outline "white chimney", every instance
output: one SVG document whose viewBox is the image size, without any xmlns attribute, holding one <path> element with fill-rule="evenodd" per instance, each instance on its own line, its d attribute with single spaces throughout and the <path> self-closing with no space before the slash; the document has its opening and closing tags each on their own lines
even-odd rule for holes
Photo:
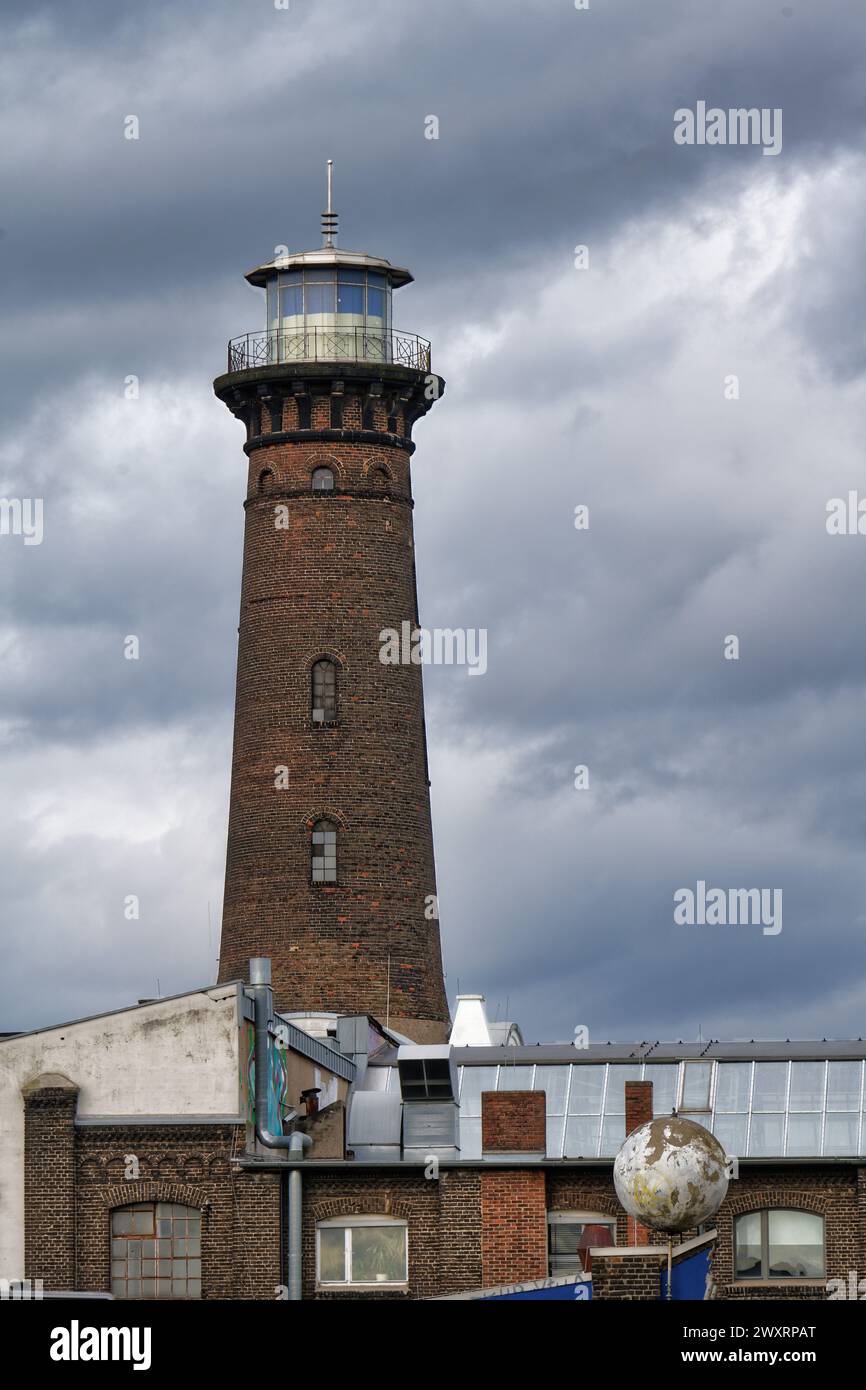
<svg viewBox="0 0 866 1390">
<path fill-rule="evenodd" d="M 457 1003 L 452 1030 L 449 1041 L 451 1047 L 491 1047 L 491 1038 L 485 1005 L 485 997 L 480 994 L 462 994 L 457 996 Z"/>
</svg>

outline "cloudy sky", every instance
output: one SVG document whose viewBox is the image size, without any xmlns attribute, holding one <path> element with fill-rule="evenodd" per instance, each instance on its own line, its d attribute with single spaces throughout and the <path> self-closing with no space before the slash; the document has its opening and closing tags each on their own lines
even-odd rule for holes
<svg viewBox="0 0 866 1390">
<path fill-rule="evenodd" d="M 568 1039 L 580 1023 L 596 1038 L 858 1037 L 866 1023 L 866 536 L 827 534 L 827 501 L 866 487 L 866 293 L 861 263 L 866 233 L 866 18 L 847 0 L 593 0 L 581 11 L 569 0 L 309 0 L 271 1 L 5 0 L 0 21 L 1 497 L 44 498 L 44 543 L 0 535 L 0 1031 L 35 1026 L 209 983 L 215 976 L 226 826 L 244 481 L 241 429 L 210 391 L 230 336 L 263 326 L 262 300 L 241 277 L 280 245 L 316 246 L 326 157 L 334 158 L 342 243 L 411 266 L 417 283 L 399 293 L 397 325 L 429 337 L 448 395 L 417 428 L 414 473 L 421 615 L 427 626 L 487 628 L 490 666 L 483 679 L 451 667 L 426 672 L 434 822 L 448 991 L 484 991 L 492 1016 L 517 1018 L 528 1040 Z M 673 893 L 701 880 L 714 887 L 782 889 L 784 929 L 674 925 Z M 674 111 L 698 105 L 782 109 L 783 147 L 676 145 Z M 123 660 L 123 638 L 139 635 L 141 660 Z M 123 919 L 126 895 L 140 897 L 140 921 Z M 138 116 L 140 139 L 123 138 L 127 116 Z M 577 505 L 589 507 L 589 529 L 574 529 Z M 139 399 L 124 398 L 127 376 L 140 378 Z M 574 788 L 576 765 L 589 768 L 589 788 Z M 724 659 L 728 636 L 739 638 L 739 660 Z"/>
</svg>

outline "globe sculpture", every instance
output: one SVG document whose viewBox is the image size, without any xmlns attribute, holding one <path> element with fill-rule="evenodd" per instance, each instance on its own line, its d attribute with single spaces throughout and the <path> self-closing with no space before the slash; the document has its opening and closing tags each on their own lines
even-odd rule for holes
<svg viewBox="0 0 866 1390">
<path fill-rule="evenodd" d="M 633 1131 L 619 1150 L 614 1163 L 614 1182 L 617 1195 L 625 1210 L 645 1225 L 671 1236 L 696 1227 L 713 1216 L 722 1203 L 728 1188 L 727 1157 L 717 1139 L 703 1126 L 675 1115 L 653 1119 Z"/>
</svg>

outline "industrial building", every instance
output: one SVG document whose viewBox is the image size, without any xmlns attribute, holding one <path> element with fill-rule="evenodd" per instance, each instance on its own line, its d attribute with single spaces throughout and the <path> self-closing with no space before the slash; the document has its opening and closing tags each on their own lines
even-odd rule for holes
<svg viewBox="0 0 866 1390">
<path fill-rule="evenodd" d="M 481 995 L 461 995 L 450 1018 L 441 966 L 421 664 L 381 661 L 380 633 L 418 625 L 410 468 L 413 427 L 444 393 L 426 339 L 393 328 L 392 295 L 413 277 L 380 257 L 338 250 L 330 192 L 321 249 L 277 256 L 246 276 L 265 291 L 266 329 L 234 339 L 214 391 L 244 426 L 247 479 L 236 707 L 221 958 L 217 985 L 0 1040 L 0 1278 L 136 1299 L 407 1299 L 531 1295 L 578 1298 L 659 1296 L 656 1243 L 619 1206 L 610 1176 L 614 1154 L 638 1122 L 676 1110 L 708 1127 L 737 1162 L 713 1232 L 689 1232 L 686 1247 L 712 1246 L 712 1281 L 717 1298 L 826 1298 L 829 1282 L 866 1268 L 865 1043 L 695 1043 L 525 1044 L 517 1024 L 489 1022 Z"/>
</svg>

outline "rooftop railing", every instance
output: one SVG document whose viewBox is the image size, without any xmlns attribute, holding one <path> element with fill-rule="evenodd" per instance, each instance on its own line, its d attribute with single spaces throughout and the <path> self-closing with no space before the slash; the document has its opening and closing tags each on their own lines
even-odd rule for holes
<svg viewBox="0 0 866 1390">
<path fill-rule="evenodd" d="M 299 329 L 279 329 L 242 335 L 230 341 L 228 347 L 228 369 L 230 373 L 258 367 L 285 363 L 324 362 L 375 362 L 400 365 L 429 373 L 431 361 L 430 342 L 414 334 L 357 327 L 316 327 Z"/>
</svg>

